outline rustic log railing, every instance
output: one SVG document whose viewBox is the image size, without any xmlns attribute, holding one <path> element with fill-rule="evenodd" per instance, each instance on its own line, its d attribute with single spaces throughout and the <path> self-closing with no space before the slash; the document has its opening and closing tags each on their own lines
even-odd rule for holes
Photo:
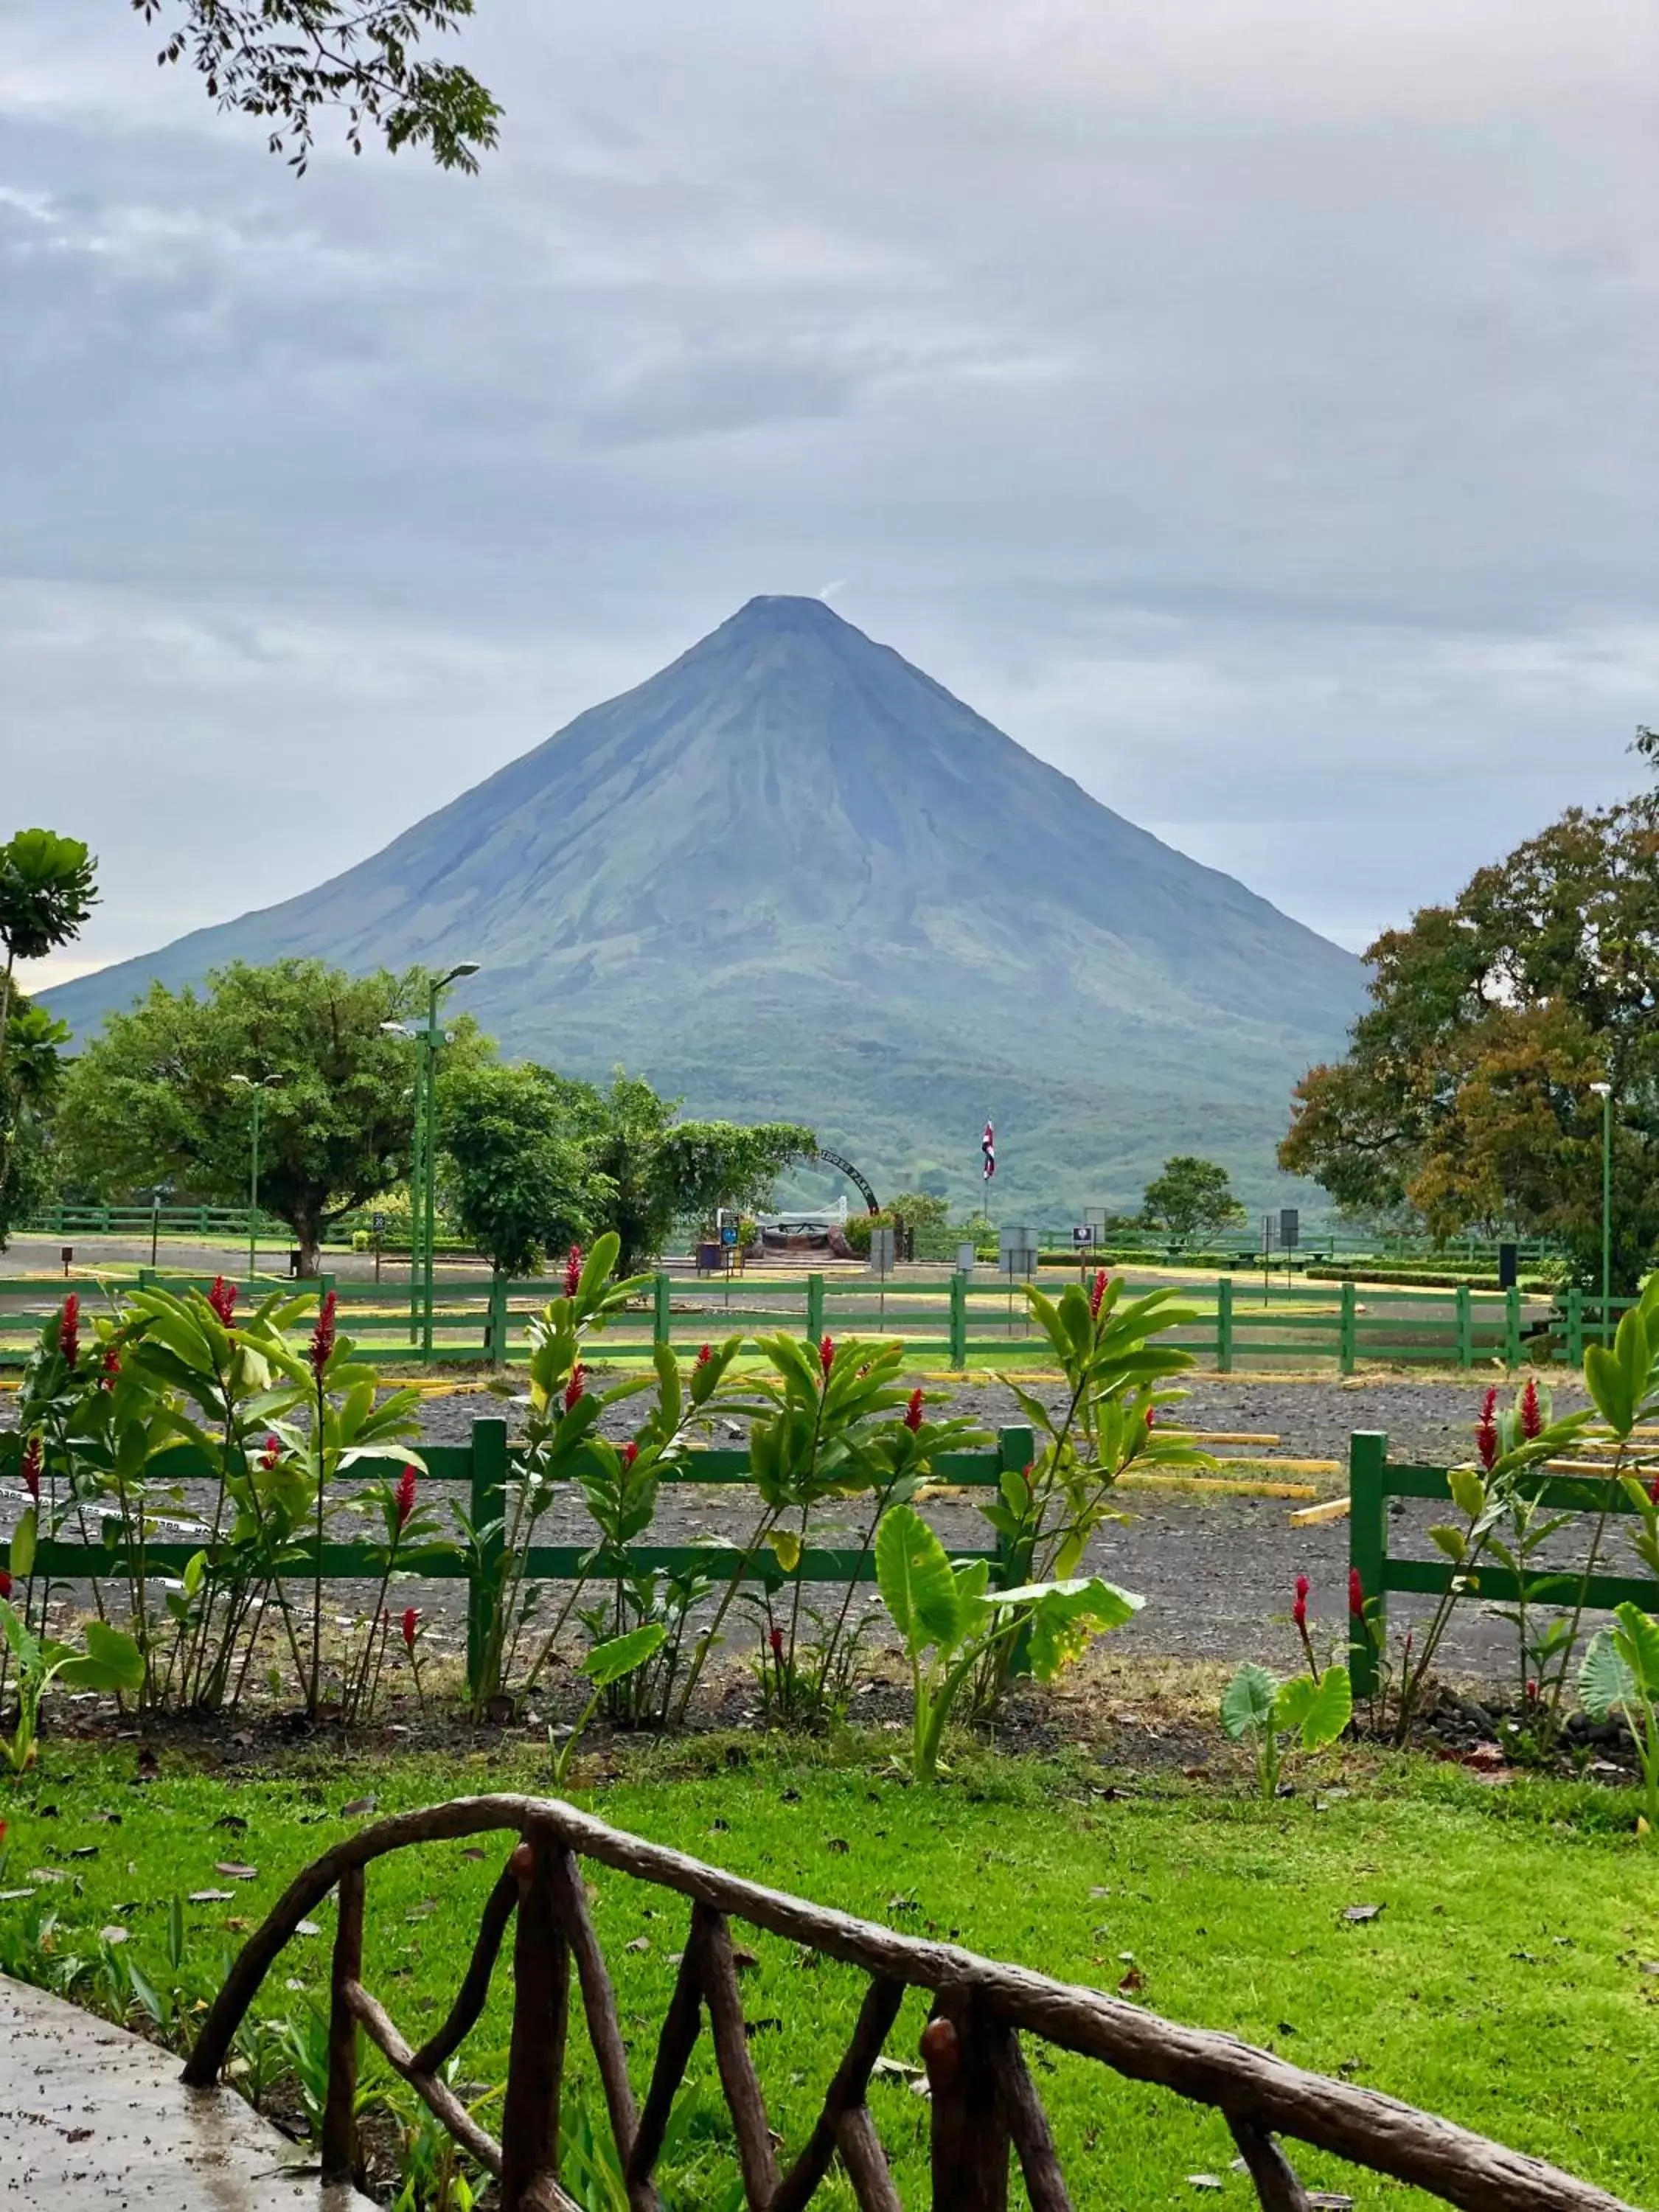
<svg viewBox="0 0 1659 2212">
<path fill-rule="evenodd" d="M 1031 2212 L 1070 2212 L 1073 2203 L 1019 2038 L 1030 2036 L 1221 2111 L 1264 2212 L 1310 2212 L 1314 2204 L 1278 2140 L 1291 2137 L 1472 2212 L 1632 2212 L 1617 2198 L 1558 2169 L 1382 2094 L 1305 2071 L 1226 2035 L 1176 2026 L 1122 2000 L 814 1905 L 617 1830 L 560 1801 L 495 1794 L 384 1819 L 345 1839 L 300 1874 L 236 1960 L 185 2069 L 188 2084 L 213 2082 L 263 1979 L 301 1921 L 337 1888 L 322 2162 L 325 2179 L 346 2179 L 357 2165 L 355 2114 L 360 2028 L 466 2152 L 499 2181 L 501 2212 L 581 2212 L 558 2182 L 559 2106 L 573 1968 L 632 2212 L 659 2212 L 653 2178 L 674 2100 L 707 2017 L 750 2212 L 802 2212 L 838 2158 L 862 2212 L 902 2212 L 866 2096 L 872 2075 L 908 1989 L 933 1993 L 921 2049 L 931 2097 L 932 2203 L 937 2212 L 1006 2212 L 1012 2160 L 1018 2157 Z M 362 1982 L 366 1867 L 390 1851 L 497 1830 L 519 1838 L 487 1902 L 471 1961 L 447 2020 L 415 2051 Z M 871 1978 L 850 2043 L 830 2081 L 817 2123 L 790 2164 L 781 2168 L 746 2033 L 729 1916 L 863 1970 Z M 642 2107 L 635 2104 L 613 1989 L 588 1911 L 579 1861 L 586 1858 L 689 1899 L 690 1926 Z M 498 1953 L 514 1916 L 511 2051 L 499 2143 L 477 2124 L 440 2072 L 483 2012 Z M 1103 2202 L 1105 2185 L 1076 2201 Z"/>
</svg>

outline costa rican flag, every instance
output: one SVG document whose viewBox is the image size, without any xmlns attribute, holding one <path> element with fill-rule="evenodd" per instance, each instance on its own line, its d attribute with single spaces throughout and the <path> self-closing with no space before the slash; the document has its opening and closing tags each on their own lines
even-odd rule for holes
<svg viewBox="0 0 1659 2212">
<path fill-rule="evenodd" d="M 996 1170 L 996 1158 L 994 1125 L 988 1119 L 981 1139 L 981 1151 L 983 1161 L 983 1177 L 988 1182 L 994 1176 Z"/>
</svg>

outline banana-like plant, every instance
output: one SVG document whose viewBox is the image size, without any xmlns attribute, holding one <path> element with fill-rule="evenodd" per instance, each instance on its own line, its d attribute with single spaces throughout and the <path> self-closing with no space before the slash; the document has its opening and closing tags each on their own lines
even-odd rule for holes
<svg viewBox="0 0 1659 2212">
<path fill-rule="evenodd" d="M 911 1505 L 895 1506 L 884 1516 L 875 1540 L 878 1583 L 884 1603 L 903 1645 L 912 1676 L 913 1717 L 910 1767 L 914 1781 L 929 1784 L 938 1773 L 944 1731 L 963 1687 L 998 1645 L 1026 1631 L 1031 1671 L 1039 1681 L 1049 1682 L 1102 1634 L 1131 1619 L 1145 1600 L 1098 1578 L 1075 1578 L 1001 1591 L 990 1590 L 988 1561 L 952 1562 L 938 1536 Z"/>
<path fill-rule="evenodd" d="M 35 1636 L 9 1602 L 0 1599 L 0 1632 L 15 1661 L 19 1704 L 16 1726 L 9 1739 L 0 1734 L 0 1752 L 14 1775 L 30 1769 L 37 1757 L 40 1707 L 45 1692 L 55 1680 L 82 1689 L 133 1693 L 142 1686 L 144 1661 L 133 1638 L 96 1620 L 88 1623 L 83 1646 Z"/>
</svg>

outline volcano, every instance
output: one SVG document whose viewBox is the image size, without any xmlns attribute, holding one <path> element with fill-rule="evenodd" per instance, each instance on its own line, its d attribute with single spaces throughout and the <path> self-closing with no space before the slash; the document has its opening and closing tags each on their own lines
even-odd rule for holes
<svg viewBox="0 0 1659 2212">
<path fill-rule="evenodd" d="M 1133 1200 L 1167 1153 L 1190 1150 L 1224 1161 L 1261 1203 L 1279 1195 L 1273 1155 L 1297 1076 L 1340 1046 L 1363 997 L 1363 965 L 1222 872 L 1201 866 L 1097 801 L 905 661 L 812 599 L 759 597 L 637 689 L 599 706 L 349 870 L 309 891 L 52 991 L 52 1011 L 86 1030 L 158 980 L 176 988 L 228 963 L 313 955 L 356 970 L 477 959 L 482 970 L 454 995 L 512 1053 L 594 1078 L 623 1063 L 700 1113 L 805 1121 L 885 1188 L 945 1187 L 958 1200 L 977 1188 L 979 1133 L 988 1115 L 998 1125 L 998 1209 L 1066 1214 Z"/>
</svg>

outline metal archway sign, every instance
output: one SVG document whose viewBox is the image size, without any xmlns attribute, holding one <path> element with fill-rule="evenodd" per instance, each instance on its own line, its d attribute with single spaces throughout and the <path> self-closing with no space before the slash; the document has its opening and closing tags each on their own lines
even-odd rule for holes
<svg viewBox="0 0 1659 2212">
<path fill-rule="evenodd" d="M 866 1202 L 868 1212 L 872 1215 L 878 1214 L 881 1209 L 871 1185 L 858 1169 L 849 1161 L 836 1152 L 819 1146 L 808 1157 L 818 1159 L 841 1170 L 860 1193 Z"/>
</svg>

